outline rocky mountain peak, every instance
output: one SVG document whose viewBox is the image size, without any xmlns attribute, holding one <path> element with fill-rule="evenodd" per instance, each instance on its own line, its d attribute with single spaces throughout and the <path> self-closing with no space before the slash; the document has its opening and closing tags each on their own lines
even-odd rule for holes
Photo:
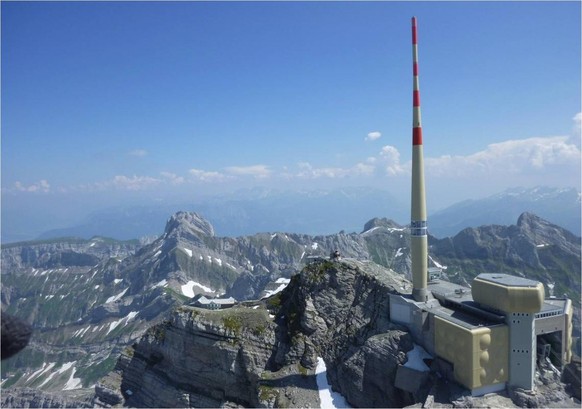
<svg viewBox="0 0 582 409">
<path fill-rule="evenodd" d="M 526 212 L 518 217 L 517 226 L 519 231 L 530 239 L 536 246 L 545 246 L 549 244 L 556 244 L 562 247 L 568 248 L 571 252 L 576 253 L 578 250 L 580 239 L 575 236 L 571 232 L 551 223 L 544 219 L 532 213 Z"/>
<path fill-rule="evenodd" d="M 214 236 L 214 229 L 210 223 L 197 213 L 191 212 L 179 211 L 170 217 L 165 228 L 165 232 L 166 236 L 173 236 L 187 238 L 192 238 L 199 235 L 210 236 Z"/>
<path fill-rule="evenodd" d="M 545 220 L 534 214 L 529 212 L 523 212 L 519 217 L 517 222 L 517 226 L 519 227 L 523 227 L 541 225 L 546 224 L 544 225 L 549 225 L 549 223 L 545 221 Z"/>
<path fill-rule="evenodd" d="M 375 227 L 397 228 L 401 228 L 403 226 L 401 226 L 392 220 L 391 219 L 383 218 L 373 218 L 366 223 L 362 232 L 362 233 L 370 230 Z"/>
</svg>

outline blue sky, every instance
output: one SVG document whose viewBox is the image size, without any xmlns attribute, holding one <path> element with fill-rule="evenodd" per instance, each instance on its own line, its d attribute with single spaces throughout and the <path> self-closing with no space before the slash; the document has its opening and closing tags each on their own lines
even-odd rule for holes
<svg viewBox="0 0 582 409">
<path fill-rule="evenodd" d="M 231 192 L 241 187 L 264 186 L 309 189 L 338 186 L 374 186 L 409 195 L 412 87 L 410 17 L 418 16 L 420 81 L 428 193 L 434 210 L 462 199 L 485 196 L 519 185 L 580 186 L 581 36 L 580 2 L 179 2 L 1 2 L 2 23 L 2 219 L 27 217 L 32 211 L 60 221 L 100 207 L 135 202 L 193 200 L 201 195 Z"/>
</svg>

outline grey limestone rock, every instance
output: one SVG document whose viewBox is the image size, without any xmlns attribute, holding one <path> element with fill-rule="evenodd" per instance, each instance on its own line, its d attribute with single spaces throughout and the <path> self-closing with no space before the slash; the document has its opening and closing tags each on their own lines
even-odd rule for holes
<svg viewBox="0 0 582 409">
<path fill-rule="evenodd" d="M 91 390 L 64 391 L 60 393 L 51 393 L 29 388 L 14 388 L 12 389 L 2 389 L 2 395 L 0 400 L 2 408 L 89 408 L 93 407 L 93 395 Z"/>
<path fill-rule="evenodd" d="M 258 405 L 257 390 L 260 376 L 267 364 L 275 344 L 274 326 L 268 317 L 268 311 L 239 308 L 215 312 L 183 307 L 174 312 L 169 320 L 150 329 L 133 348 L 126 350 L 118 362 L 115 372 L 99 383 L 112 383 L 110 377 L 121 376 L 120 390 L 124 398 L 123 405 L 142 407 L 191 407 L 201 405 L 219 406 L 228 401 L 247 406 Z M 103 400 L 98 389 L 97 396 Z"/>
<path fill-rule="evenodd" d="M 180 211 L 171 216 L 166 225 L 165 230 L 165 235 L 171 237 L 182 238 L 188 241 L 195 241 L 201 236 L 214 236 L 214 229 L 210 223 L 195 212 L 186 212 Z"/>
<path fill-rule="evenodd" d="M 570 363 L 565 366 L 562 377 L 562 381 L 567 385 L 567 389 L 574 398 L 581 400 L 581 364 L 580 357 L 575 356 Z"/>
<path fill-rule="evenodd" d="M 397 228 L 401 228 L 402 226 L 392 220 L 384 218 L 373 218 L 366 223 L 362 232 L 363 233 L 370 230 L 375 227 Z"/>
<path fill-rule="evenodd" d="M 413 402 L 407 393 L 395 387 L 395 378 L 398 365 L 406 362 L 406 352 L 412 348 L 412 337 L 406 332 L 395 330 L 387 333 L 379 334 L 368 338 L 362 347 L 350 349 L 342 360 L 336 364 L 336 376 L 338 388 L 351 404 L 357 407 L 400 407 Z"/>
</svg>

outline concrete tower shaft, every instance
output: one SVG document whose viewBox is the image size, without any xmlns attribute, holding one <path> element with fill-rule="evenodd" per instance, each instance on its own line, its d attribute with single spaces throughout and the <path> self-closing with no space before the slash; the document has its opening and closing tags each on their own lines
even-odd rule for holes
<svg viewBox="0 0 582 409">
<path fill-rule="evenodd" d="M 427 281 L 428 259 L 426 201 L 425 194 L 423 144 L 421 120 L 418 63 L 417 24 L 416 17 L 412 17 L 413 77 L 413 100 L 412 167 L 411 212 L 411 252 L 413 287 L 412 297 L 417 301 L 427 301 Z"/>
</svg>

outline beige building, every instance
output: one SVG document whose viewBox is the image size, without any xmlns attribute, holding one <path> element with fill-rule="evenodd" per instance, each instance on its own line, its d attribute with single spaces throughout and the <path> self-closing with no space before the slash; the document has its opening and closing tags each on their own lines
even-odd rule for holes
<svg viewBox="0 0 582 409">
<path fill-rule="evenodd" d="M 450 365 L 453 380 L 467 388 L 476 396 L 505 389 L 507 385 L 532 391 L 537 359 L 551 355 L 556 366 L 564 365 L 570 361 L 572 306 L 569 299 L 544 299 L 544 288 L 540 282 L 502 274 L 482 274 L 474 279 L 471 289 L 450 283 L 437 280 L 430 281 L 427 286 L 429 297 L 428 302 L 415 302 L 411 295 L 391 295 L 391 319 L 408 327 L 417 343 L 425 348 L 429 353 Z"/>
</svg>

